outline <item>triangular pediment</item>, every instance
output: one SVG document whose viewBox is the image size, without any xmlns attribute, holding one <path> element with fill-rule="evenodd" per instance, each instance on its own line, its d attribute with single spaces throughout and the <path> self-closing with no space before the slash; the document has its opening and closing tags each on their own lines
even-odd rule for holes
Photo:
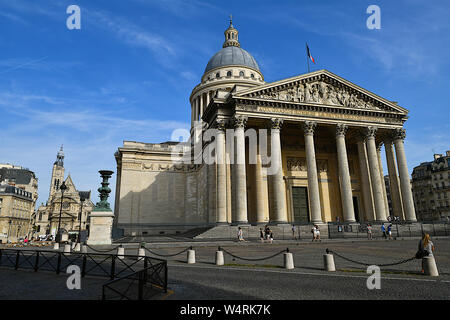
<svg viewBox="0 0 450 320">
<path fill-rule="evenodd" d="M 77 197 L 78 195 L 78 191 L 77 191 L 72 179 L 70 175 L 71 174 L 69 174 L 65 181 L 66 187 L 67 187 L 66 194 L 69 195 L 69 194 L 73 197 Z"/>
<path fill-rule="evenodd" d="M 270 83 L 249 89 L 240 91 L 233 94 L 233 98 L 238 98 L 257 100 L 272 101 L 290 103 L 315 104 L 354 109 L 366 110 L 402 114 L 406 115 L 409 111 L 397 105 L 395 102 L 387 100 L 348 81 L 326 70 L 320 70 L 314 72 Z"/>
</svg>

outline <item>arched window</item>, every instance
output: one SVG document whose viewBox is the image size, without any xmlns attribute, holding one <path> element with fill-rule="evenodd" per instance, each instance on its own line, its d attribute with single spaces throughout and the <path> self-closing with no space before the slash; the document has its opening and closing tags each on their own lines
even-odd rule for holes
<svg viewBox="0 0 450 320">
<path fill-rule="evenodd" d="M 245 75 L 243 71 L 240 71 L 239 74 L 239 76 L 244 77 L 244 75 Z"/>
<path fill-rule="evenodd" d="M 251 74 L 251 78 L 254 78 L 255 77 L 253 73 Z"/>
<path fill-rule="evenodd" d="M 216 78 L 219 78 L 220 77 L 220 73 L 218 73 L 220 72 L 216 73 Z"/>
<path fill-rule="evenodd" d="M 231 77 L 232 76 L 232 72 L 230 71 L 227 72 L 227 77 Z"/>
</svg>

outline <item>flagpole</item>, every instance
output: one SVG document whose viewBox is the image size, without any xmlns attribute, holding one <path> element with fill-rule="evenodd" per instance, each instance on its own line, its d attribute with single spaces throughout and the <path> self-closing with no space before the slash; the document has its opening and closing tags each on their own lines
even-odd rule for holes
<svg viewBox="0 0 450 320">
<path fill-rule="evenodd" d="M 308 54 L 308 47 L 306 42 L 305 44 L 306 53 L 307 65 L 308 69 L 308 73 L 310 73 L 309 59 Z"/>
</svg>

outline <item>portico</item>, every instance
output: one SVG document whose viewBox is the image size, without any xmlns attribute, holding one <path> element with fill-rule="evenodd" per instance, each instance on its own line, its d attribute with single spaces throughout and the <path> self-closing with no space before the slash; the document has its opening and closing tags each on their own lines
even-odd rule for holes
<svg viewBox="0 0 450 320">
<path fill-rule="evenodd" d="M 394 214 L 409 222 L 416 222 L 404 147 L 405 131 L 403 127 L 408 111 L 394 102 L 385 99 L 327 70 L 320 70 L 267 84 L 254 58 L 240 47 L 237 30 L 231 25 L 226 31 L 223 48 L 212 57 L 200 82 L 191 92 L 191 138 L 191 148 L 208 153 L 210 147 L 215 150 L 213 163 L 195 162 L 203 156 L 193 152 L 190 162 L 182 164 L 173 163 L 171 155 L 175 149 L 175 144 L 147 144 L 128 142 L 116 154 L 121 187 L 116 194 L 117 225 L 135 227 L 139 230 L 161 227 L 186 230 L 190 228 L 224 226 L 255 225 L 320 224 L 338 221 L 354 224 L 365 222 L 385 222 L 389 213 L 380 151 L 385 148 L 388 169 L 395 205 Z M 212 136 L 208 130 L 216 130 L 212 139 L 204 139 L 200 145 L 196 143 L 198 136 Z M 199 133 L 196 128 L 196 121 L 202 121 Z M 130 185 L 139 180 L 140 187 Z M 130 223 L 133 219 L 146 222 Z"/>
</svg>

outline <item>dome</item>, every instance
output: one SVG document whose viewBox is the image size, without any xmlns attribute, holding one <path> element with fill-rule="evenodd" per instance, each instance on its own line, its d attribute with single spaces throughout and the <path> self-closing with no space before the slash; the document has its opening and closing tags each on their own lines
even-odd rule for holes
<svg viewBox="0 0 450 320">
<path fill-rule="evenodd" d="M 215 68 L 231 65 L 237 65 L 249 67 L 255 69 L 259 72 L 259 67 L 256 61 L 253 56 L 243 49 L 239 47 L 235 46 L 229 46 L 222 49 L 215 54 L 209 61 L 205 69 L 205 73 Z"/>
</svg>

